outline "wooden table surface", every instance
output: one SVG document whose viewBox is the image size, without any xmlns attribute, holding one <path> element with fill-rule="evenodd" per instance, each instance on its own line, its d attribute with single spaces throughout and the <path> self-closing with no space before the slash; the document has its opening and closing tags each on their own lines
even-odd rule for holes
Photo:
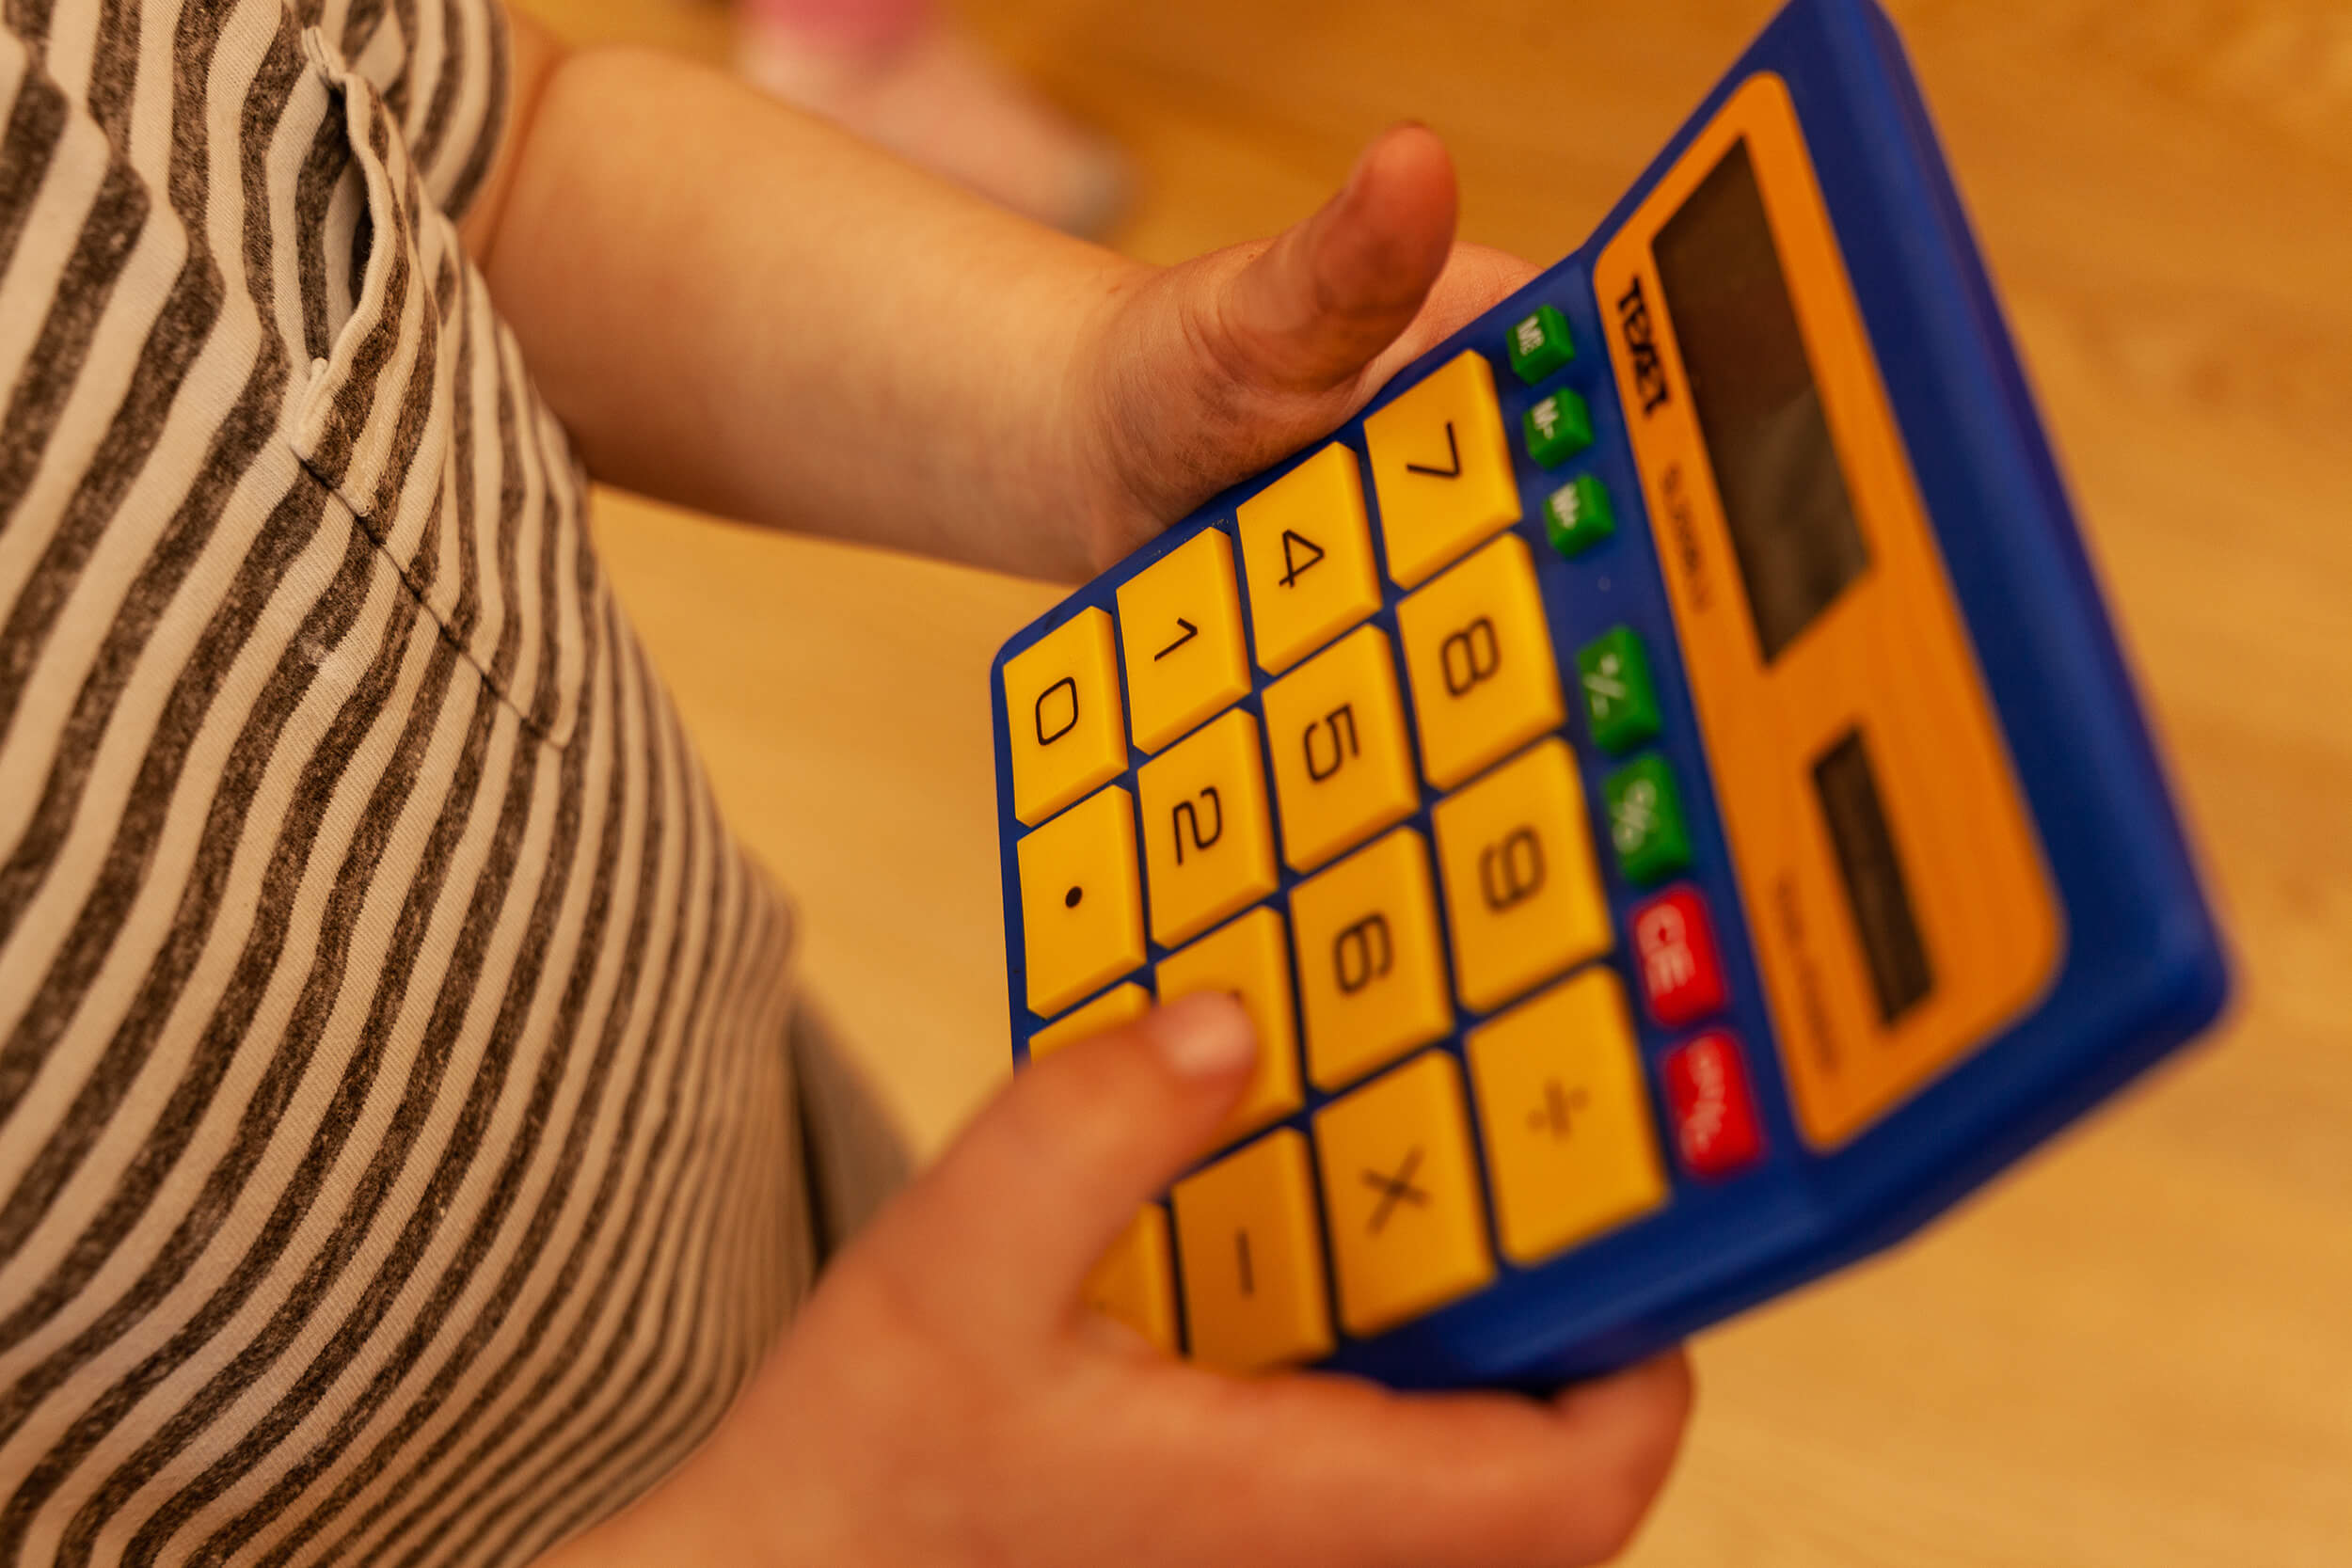
<svg viewBox="0 0 2352 1568">
<path fill-rule="evenodd" d="M 2352 1565 L 2352 5 L 2299 0 L 1915 0 L 1897 8 L 2056 437 L 2237 950 L 2239 998 L 2211 1041 L 1900 1252 L 1703 1338 L 1702 1399 L 1686 1458 L 1632 1560 L 1645 1568 Z M 1003 1075 L 1006 1046 L 985 676 L 995 645 L 1056 597 L 1054 590 L 691 519 L 608 494 L 599 525 L 616 578 L 674 684 L 742 833 L 794 888 L 806 917 L 808 981 L 853 1033 L 914 1138 L 934 1148 Z M 1159 261 L 1273 230 L 1318 202 L 1370 132 L 1407 115 L 1438 127 L 1459 160 L 1465 234 L 1548 261 L 1578 243 L 1771 10 L 1767 0 L 1677 0 L 1603 11 L 1526 0 L 972 1 L 972 23 L 1067 103 L 1125 142 L 1145 183 L 1120 245 Z M 572 37 L 649 39 L 716 55 L 726 24 L 707 0 L 534 0 Z"/>
</svg>

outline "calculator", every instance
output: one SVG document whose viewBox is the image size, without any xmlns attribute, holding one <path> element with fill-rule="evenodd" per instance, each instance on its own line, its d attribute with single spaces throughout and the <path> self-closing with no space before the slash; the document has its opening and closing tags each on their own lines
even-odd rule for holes
<svg viewBox="0 0 2352 1568">
<path fill-rule="evenodd" d="M 1323 1366 L 1401 1386 L 1548 1386 L 1617 1367 L 1904 1236 L 2200 1031 L 2226 999 L 2222 946 L 2023 374 L 1893 25 L 1867 0 L 1795 0 L 1781 10 L 1583 246 L 1410 366 L 1341 430 L 1210 502 L 1009 640 L 991 672 L 1012 1037 L 1023 1061 L 1196 990 L 1231 991 L 1253 1017 L 1263 1057 L 1216 1148 L 1143 1212 L 1093 1274 L 1089 1299 L 1172 1352 L 1226 1370 Z"/>
</svg>

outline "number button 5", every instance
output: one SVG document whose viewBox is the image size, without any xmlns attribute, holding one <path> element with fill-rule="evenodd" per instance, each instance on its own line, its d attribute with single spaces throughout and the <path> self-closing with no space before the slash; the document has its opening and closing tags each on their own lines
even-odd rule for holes
<svg viewBox="0 0 2352 1568">
<path fill-rule="evenodd" d="M 1269 673 L 1279 673 L 1378 608 L 1380 598 L 1357 456 L 1349 448 L 1333 442 L 1238 508 L 1239 534 L 1258 663 Z"/>
</svg>

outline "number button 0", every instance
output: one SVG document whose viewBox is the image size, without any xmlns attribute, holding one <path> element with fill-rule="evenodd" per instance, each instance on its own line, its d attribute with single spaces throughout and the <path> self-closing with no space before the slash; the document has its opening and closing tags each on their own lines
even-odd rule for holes
<svg viewBox="0 0 2352 1568">
<path fill-rule="evenodd" d="M 1291 903 L 1310 1076 L 1322 1089 L 1335 1089 L 1449 1032 L 1453 1018 L 1426 847 L 1420 832 L 1402 828 L 1294 889 Z"/>
<path fill-rule="evenodd" d="M 1155 752 L 1248 691 L 1250 686 L 1230 544 L 1223 531 L 1209 527 L 1118 588 L 1117 600 L 1134 740 L 1139 750 Z"/>
<path fill-rule="evenodd" d="M 1432 811 L 1440 871 L 1450 916 L 1457 992 L 1466 1006 L 1480 1012 L 1498 1006 L 1571 965 L 1607 951 L 1613 939 L 1584 820 L 1582 795 L 1566 747 L 1555 736 L 1439 803 Z"/>
<path fill-rule="evenodd" d="M 1411 812 L 1420 798 L 1387 636 L 1376 626 L 1363 626 L 1265 690 L 1263 704 L 1285 859 L 1295 869 L 1310 870 Z"/>
<path fill-rule="evenodd" d="M 1400 586 L 1411 588 L 1480 542 L 1520 519 L 1520 502 L 1491 369 L 1483 356 L 1468 349 L 1365 419 L 1364 428 L 1391 575 Z"/>
<path fill-rule="evenodd" d="M 1421 736 L 1423 772 L 1436 787 L 1449 788 L 1534 736 L 1559 726 L 1565 717 L 1558 673 L 1529 551 L 1516 534 L 1495 542 L 1399 606 L 1398 621 Z"/>
<path fill-rule="evenodd" d="M 1257 660 L 1268 673 L 1279 673 L 1378 608 L 1380 600 L 1357 458 L 1350 449 L 1334 442 L 1238 508 L 1239 534 Z"/>
<path fill-rule="evenodd" d="M 1502 1251 L 1515 1262 L 1531 1266 L 1581 1240 L 1659 1206 L 1666 1192 L 1630 1021 L 1615 975 L 1604 968 L 1579 974 L 1469 1035 L 1466 1046 L 1488 1161 Z"/>
<path fill-rule="evenodd" d="M 1255 718 L 1236 708 L 1139 768 L 1137 782 L 1141 804 L 1152 939 L 1172 947 L 1273 891 L 1277 878 Z"/>
<path fill-rule="evenodd" d="M 1025 826 L 1033 826 L 1122 770 L 1127 756 L 1109 615 L 1090 607 L 1005 663 L 1003 670 L 1015 816 Z"/>
<path fill-rule="evenodd" d="M 1136 861 L 1132 799 L 1124 788 L 1111 785 L 1023 838 L 1016 848 L 1020 885 L 1027 1005 L 1037 1014 L 1048 1017 L 1145 961 L 1145 953 Z"/>
<path fill-rule="evenodd" d="M 1286 1127 L 1177 1183 L 1171 1192 L 1192 1356 L 1200 1362 L 1228 1370 L 1248 1371 L 1319 1357 L 1330 1352 L 1334 1341 L 1323 1283 L 1322 1249 L 1305 1138 Z"/>
</svg>

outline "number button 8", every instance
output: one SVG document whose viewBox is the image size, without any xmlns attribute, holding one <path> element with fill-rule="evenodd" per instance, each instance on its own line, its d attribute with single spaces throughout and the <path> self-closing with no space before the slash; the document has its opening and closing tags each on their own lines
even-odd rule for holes
<svg viewBox="0 0 2352 1568">
<path fill-rule="evenodd" d="M 1423 773 L 1435 787 L 1449 788 L 1535 736 L 1560 726 L 1565 713 L 1556 666 L 1530 553 L 1514 533 L 1496 541 L 1399 605 L 1398 622 L 1421 737 Z"/>
</svg>

